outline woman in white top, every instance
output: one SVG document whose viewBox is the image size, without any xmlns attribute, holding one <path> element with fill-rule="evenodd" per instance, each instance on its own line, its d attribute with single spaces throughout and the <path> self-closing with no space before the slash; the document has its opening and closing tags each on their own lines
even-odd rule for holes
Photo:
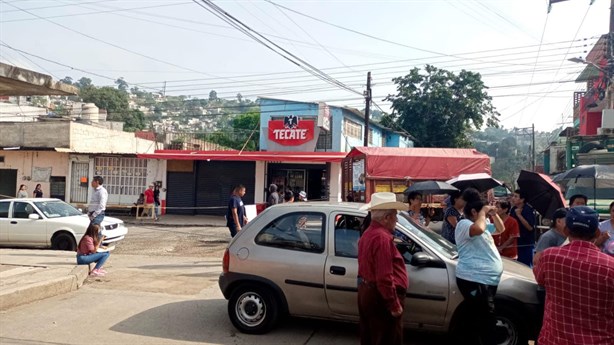
<svg viewBox="0 0 614 345">
<path fill-rule="evenodd" d="M 17 194 L 17 198 L 28 198 L 27 186 L 25 184 L 21 184 L 19 190 Z"/>
</svg>

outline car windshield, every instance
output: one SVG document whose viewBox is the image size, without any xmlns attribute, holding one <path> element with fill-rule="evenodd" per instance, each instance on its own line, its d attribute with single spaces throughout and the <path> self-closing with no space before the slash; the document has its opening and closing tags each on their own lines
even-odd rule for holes
<svg viewBox="0 0 614 345">
<path fill-rule="evenodd" d="M 456 259 L 458 254 L 456 246 L 441 236 L 430 229 L 426 229 L 410 221 L 402 216 L 399 215 L 397 225 L 405 229 L 415 235 L 421 240 L 445 256 L 450 259 Z M 401 235 L 399 230 L 396 230 L 395 237 Z"/>
<path fill-rule="evenodd" d="M 82 215 L 82 212 L 77 209 L 71 205 L 59 200 L 49 201 L 33 202 L 43 214 L 48 218 L 56 218 L 74 216 Z"/>
</svg>

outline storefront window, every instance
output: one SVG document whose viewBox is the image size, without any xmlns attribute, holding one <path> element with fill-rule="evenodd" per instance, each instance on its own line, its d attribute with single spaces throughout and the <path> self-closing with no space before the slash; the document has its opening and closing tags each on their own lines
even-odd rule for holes
<svg viewBox="0 0 614 345">
<path fill-rule="evenodd" d="M 144 190 L 147 185 L 146 176 L 147 178 L 147 160 L 134 158 L 120 157 L 96 157 L 95 162 L 95 174 L 103 177 L 104 181 L 104 185 L 109 194 L 118 195 L 138 195 Z"/>
</svg>

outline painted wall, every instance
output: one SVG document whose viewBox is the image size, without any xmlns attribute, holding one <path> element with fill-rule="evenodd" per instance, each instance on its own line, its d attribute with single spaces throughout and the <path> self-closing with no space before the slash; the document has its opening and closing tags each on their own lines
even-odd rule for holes
<svg viewBox="0 0 614 345">
<path fill-rule="evenodd" d="M 268 122 L 274 117 L 289 115 L 308 116 L 313 116 L 315 121 L 318 114 L 318 103 L 308 103 L 288 101 L 276 100 L 264 98 L 260 100 L 261 117 L 260 115 L 260 141 L 259 139 L 260 150 L 264 151 L 269 150 L 268 143 Z M 301 151 L 299 147 L 294 151 Z"/>
<path fill-rule="evenodd" d="M 68 176 L 68 154 L 52 151 L 0 151 L 5 158 L 5 162 L 0 164 L 0 169 L 17 169 L 17 178 L 16 185 L 18 189 L 21 184 L 25 184 L 28 188 L 28 193 L 31 197 L 36 184 L 40 183 L 45 197 L 50 197 L 49 181 L 38 181 L 33 178 L 33 168 L 51 168 L 51 176 Z"/>
</svg>

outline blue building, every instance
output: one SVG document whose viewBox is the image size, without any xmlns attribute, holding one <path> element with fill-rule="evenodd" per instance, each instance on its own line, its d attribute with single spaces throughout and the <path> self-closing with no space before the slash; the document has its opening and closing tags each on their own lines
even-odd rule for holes
<svg viewBox="0 0 614 345">
<path fill-rule="evenodd" d="M 345 153 L 357 146 L 363 146 L 365 130 L 365 115 L 357 109 L 328 105 L 324 103 L 294 101 L 269 98 L 260 98 L 260 150 L 275 152 L 330 152 Z M 281 160 L 277 162 L 265 162 L 264 171 L 266 186 L 275 183 L 281 191 L 290 190 L 297 194 L 301 191 L 306 191 L 309 200 L 341 200 L 341 165 L 338 158 L 327 162 L 308 160 L 304 162 L 290 162 Z M 382 126 L 377 122 L 369 121 L 369 147 L 399 147 L 404 148 L 413 147 L 413 142 L 406 135 Z"/>
</svg>

